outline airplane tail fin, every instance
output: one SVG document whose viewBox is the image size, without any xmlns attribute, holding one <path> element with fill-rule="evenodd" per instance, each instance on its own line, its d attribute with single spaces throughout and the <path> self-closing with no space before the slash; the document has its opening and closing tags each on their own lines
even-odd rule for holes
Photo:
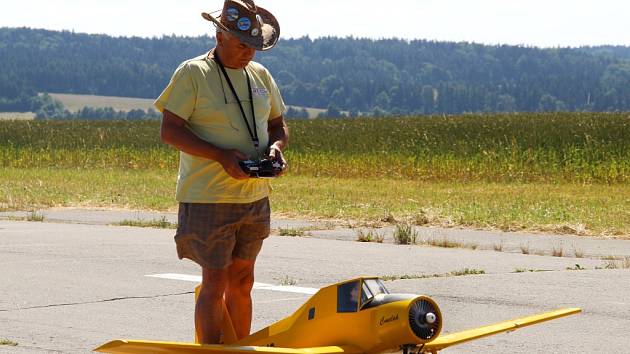
<svg viewBox="0 0 630 354">
<path fill-rule="evenodd" d="M 516 319 L 482 327 L 475 328 L 459 332 L 441 336 L 435 340 L 427 344 L 423 347 L 423 351 L 427 353 L 437 353 L 438 351 L 451 346 L 489 336 L 504 332 L 513 331 L 528 326 L 555 319 L 575 314 L 580 313 L 582 309 L 576 308 L 570 308 Z"/>
</svg>

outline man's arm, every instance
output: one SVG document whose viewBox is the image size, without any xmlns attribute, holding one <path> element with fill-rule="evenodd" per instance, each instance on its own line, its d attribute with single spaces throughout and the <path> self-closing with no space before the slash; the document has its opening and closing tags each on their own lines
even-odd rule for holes
<svg viewBox="0 0 630 354">
<path fill-rule="evenodd" d="M 268 121 L 269 143 L 270 142 L 269 152 L 269 156 L 273 159 L 280 159 L 286 167 L 286 163 L 287 165 L 285 158 L 284 160 L 283 151 L 288 144 L 289 134 L 288 127 L 282 115 L 278 117 Z"/>
<path fill-rule="evenodd" d="M 196 156 L 216 161 L 220 163 L 228 174 L 236 179 L 245 179 L 249 177 L 240 167 L 239 161 L 247 159 L 247 156 L 238 150 L 223 150 L 201 139 L 186 127 L 186 121 L 168 110 L 164 110 L 160 134 L 161 140 L 165 143 L 170 145 L 183 152 Z"/>
</svg>

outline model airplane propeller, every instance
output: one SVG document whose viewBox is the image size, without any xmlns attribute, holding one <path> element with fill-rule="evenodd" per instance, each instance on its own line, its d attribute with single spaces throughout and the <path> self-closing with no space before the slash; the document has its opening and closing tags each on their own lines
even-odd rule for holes
<svg viewBox="0 0 630 354">
<path fill-rule="evenodd" d="M 402 294 L 390 294 L 381 281 L 375 277 L 364 277 L 332 285 L 321 289 L 292 315 L 241 340 L 237 340 L 231 321 L 224 305 L 223 345 L 205 345 L 185 343 L 116 340 L 99 347 L 94 351 L 116 354 L 183 354 L 219 353 L 268 354 L 319 354 L 336 353 L 357 354 L 362 353 L 371 354 L 401 350 L 405 353 L 435 353 L 450 346 L 581 312 L 579 308 L 564 309 L 508 321 L 451 334 L 440 336 L 443 320 L 439 307 L 430 297 Z"/>
</svg>

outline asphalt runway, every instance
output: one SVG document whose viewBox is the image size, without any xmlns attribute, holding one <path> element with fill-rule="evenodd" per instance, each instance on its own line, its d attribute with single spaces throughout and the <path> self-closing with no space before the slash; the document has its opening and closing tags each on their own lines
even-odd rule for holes
<svg viewBox="0 0 630 354">
<path fill-rule="evenodd" d="M 457 249 L 354 242 L 351 238 L 343 238 L 344 230 L 319 231 L 311 237 L 269 237 L 257 263 L 256 282 L 276 285 L 291 282 L 300 287 L 315 288 L 362 275 L 388 276 L 445 274 L 466 268 L 484 270 L 486 274 L 386 281 L 391 292 L 426 294 L 433 297 L 441 307 L 445 321 L 443 333 L 447 333 L 565 307 L 582 307 L 582 314 L 491 337 L 448 349 L 443 353 L 574 353 L 579 352 L 630 353 L 630 269 L 604 269 L 609 261 L 592 257 L 579 258 L 526 255 L 510 251 Z M 100 344 L 119 338 L 176 341 L 191 341 L 193 337 L 194 281 L 149 277 L 158 274 L 200 275 L 198 267 L 191 262 L 177 260 L 172 238 L 173 230 L 149 229 L 87 224 L 23 222 L 0 220 L 0 338 L 18 342 L 17 346 L 0 345 L 1 353 L 88 353 Z M 259 329 L 293 312 L 308 298 L 307 294 L 267 289 L 254 289 L 254 330 Z M 608 240 L 581 243 L 585 254 L 599 254 Z M 610 240 L 611 251 L 629 249 L 630 241 Z"/>
</svg>

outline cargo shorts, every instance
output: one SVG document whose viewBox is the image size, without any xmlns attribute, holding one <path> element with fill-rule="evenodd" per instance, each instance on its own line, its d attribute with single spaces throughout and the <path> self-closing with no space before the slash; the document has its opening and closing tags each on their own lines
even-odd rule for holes
<svg viewBox="0 0 630 354">
<path fill-rule="evenodd" d="M 255 202 L 243 204 L 213 204 L 179 203 L 178 226 L 175 237 L 178 255 L 180 259 L 186 258 L 195 262 L 204 268 L 216 270 L 224 269 L 231 265 L 233 257 L 248 260 L 255 260 L 262 247 L 263 241 L 270 233 L 270 209 L 268 197 Z"/>
</svg>

